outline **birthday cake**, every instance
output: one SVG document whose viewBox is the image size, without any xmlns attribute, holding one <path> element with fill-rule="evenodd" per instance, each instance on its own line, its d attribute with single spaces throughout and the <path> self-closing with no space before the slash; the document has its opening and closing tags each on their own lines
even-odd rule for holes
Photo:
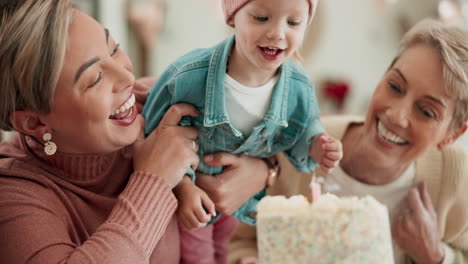
<svg viewBox="0 0 468 264">
<path fill-rule="evenodd" d="M 325 194 L 311 204 L 302 196 L 294 196 L 288 199 L 283 196 L 267 196 L 258 203 L 257 226 L 257 233 L 260 264 L 327 264 L 331 263 L 350 264 L 393 264 L 392 242 L 387 208 L 370 196 L 360 199 L 356 197 L 340 198 L 330 194 Z"/>
</svg>

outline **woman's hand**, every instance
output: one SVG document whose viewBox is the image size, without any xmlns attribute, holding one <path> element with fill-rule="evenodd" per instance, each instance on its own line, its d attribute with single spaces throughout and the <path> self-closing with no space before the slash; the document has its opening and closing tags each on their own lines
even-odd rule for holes
<svg viewBox="0 0 468 264">
<path fill-rule="evenodd" d="M 430 197 L 427 191 L 427 187 L 424 183 L 420 183 L 417 188 L 410 189 L 400 208 L 399 212 L 395 216 L 392 227 L 392 235 L 397 245 L 417 263 L 442 263 L 444 256 L 444 252 L 437 227 L 437 216 Z"/>
<path fill-rule="evenodd" d="M 134 156 L 133 162 L 135 171 L 144 171 L 149 172 L 162 178 L 168 183 L 171 188 L 175 187 L 182 179 L 188 168 L 196 169 L 198 165 L 199 159 L 196 153 L 198 147 L 194 141 L 198 136 L 198 131 L 192 127 L 183 127 L 178 125 L 182 117 L 187 115 L 196 116 L 200 113 L 192 105 L 186 104 L 178 104 L 170 107 L 158 126 L 148 137 L 144 139 L 143 132 L 141 136 L 135 143 L 133 148 Z"/>
<path fill-rule="evenodd" d="M 209 175 L 197 174 L 197 185 L 205 191 L 215 204 L 218 212 L 225 214 L 230 215 L 234 212 L 251 197 L 260 191 L 265 187 L 268 174 L 268 168 L 264 161 L 258 158 L 253 158 L 246 155 L 238 155 L 227 153 L 217 153 L 204 156 L 205 164 L 212 166 L 225 166 L 223 172 L 215 177 Z"/>
</svg>

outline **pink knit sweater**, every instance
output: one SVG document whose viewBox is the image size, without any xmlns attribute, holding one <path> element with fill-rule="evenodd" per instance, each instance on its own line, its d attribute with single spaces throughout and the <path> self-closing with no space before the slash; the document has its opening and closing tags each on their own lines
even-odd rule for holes
<svg viewBox="0 0 468 264">
<path fill-rule="evenodd" d="M 131 148 L 126 148 L 117 152 L 104 155 L 71 155 L 58 153 L 53 156 L 46 156 L 42 150 L 42 145 L 32 138 L 23 136 L 15 136 L 8 142 L 0 143 L 0 263 L 166 263 L 179 263 L 179 242 L 177 222 L 173 216 L 177 206 L 177 202 L 169 187 L 162 179 L 144 172 L 132 172 Z"/>
</svg>

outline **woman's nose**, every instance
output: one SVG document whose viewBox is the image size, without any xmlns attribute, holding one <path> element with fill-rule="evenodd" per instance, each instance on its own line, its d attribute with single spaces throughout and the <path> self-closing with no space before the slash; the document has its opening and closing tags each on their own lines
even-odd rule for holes
<svg viewBox="0 0 468 264">
<path fill-rule="evenodd" d="M 108 73 L 112 79 L 113 91 L 117 92 L 130 86 L 131 85 L 135 82 L 135 78 L 129 67 L 127 67 L 124 65 L 118 62 L 114 61 L 110 61 L 107 65 Z"/>
<path fill-rule="evenodd" d="M 402 105 L 394 105 L 386 110 L 386 114 L 388 118 L 391 123 L 400 127 L 404 128 L 408 127 L 409 122 L 408 121 L 408 112 L 404 106 Z"/>
</svg>

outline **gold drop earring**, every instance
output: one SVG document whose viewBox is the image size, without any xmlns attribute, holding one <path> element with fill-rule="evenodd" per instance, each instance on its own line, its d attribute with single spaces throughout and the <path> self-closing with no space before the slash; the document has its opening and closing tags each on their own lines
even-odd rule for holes
<svg viewBox="0 0 468 264">
<path fill-rule="evenodd" d="M 43 136 L 43 140 L 46 141 L 44 145 L 44 151 L 48 156 L 53 155 L 55 154 L 57 150 L 57 146 L 54 142 L 50 141 L 52 137 L 50 133 L 46 132 Z"/>
</svg>

